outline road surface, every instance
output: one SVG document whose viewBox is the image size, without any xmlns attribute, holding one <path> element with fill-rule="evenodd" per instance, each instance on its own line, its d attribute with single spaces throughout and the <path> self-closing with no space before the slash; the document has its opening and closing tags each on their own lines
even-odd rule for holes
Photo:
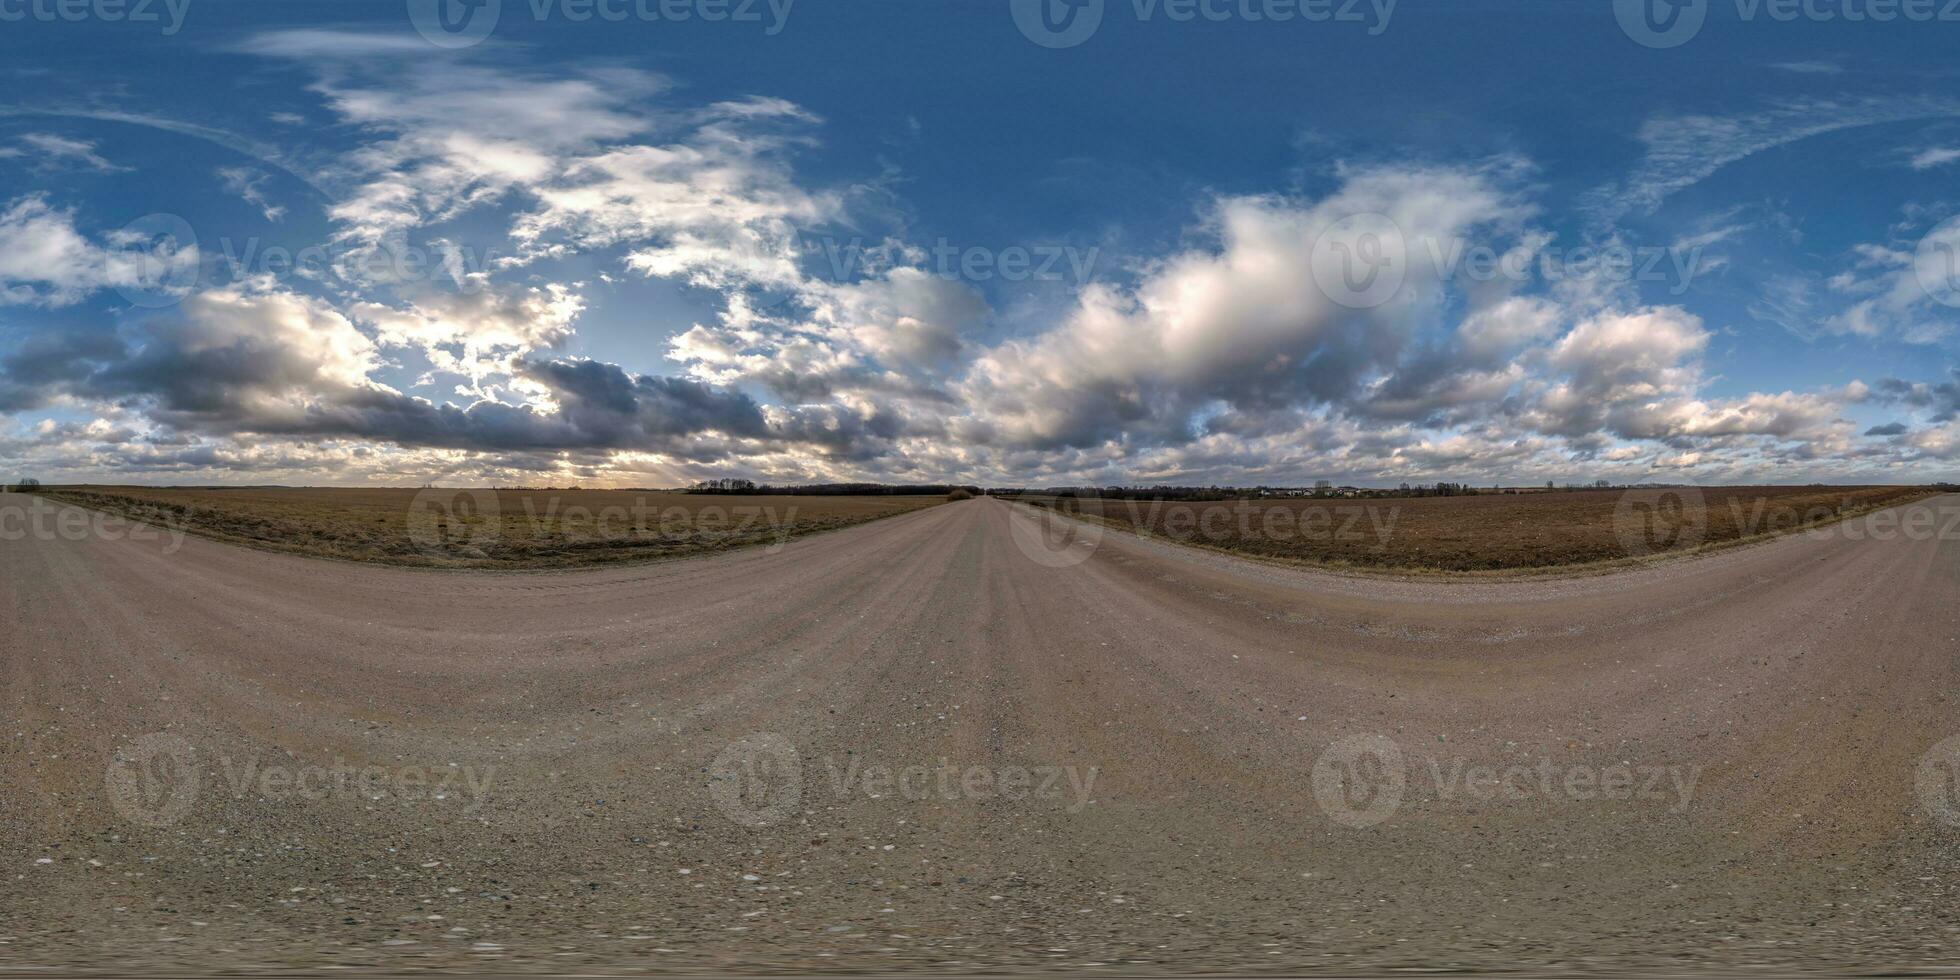
<svg viewBox="0 0 1960 980">
<path fill-rule="evenodd" d="M 301 559 L 204 542 L 45 534 L 0 541 L 0 970 L 71 967 L 116 970 L 856 971 L 1361 972 L 1416 967 L 1558 972 L 1763 966 L 1871 969 L 1960 965 L 1955 765 L 1959 764 L 1960 544 L 1949 534 L 1813 534 L 1615 575 L 1491 585 L 1380 581 L 1274 568 L 1117 534 L 1059 542 L 1029 509 L 981 498 L 760 550 L 661 565 L 533 575 L 413 571 Z M 1960 497 L 1908 506 L 1951 516 Z"/>
</svg>

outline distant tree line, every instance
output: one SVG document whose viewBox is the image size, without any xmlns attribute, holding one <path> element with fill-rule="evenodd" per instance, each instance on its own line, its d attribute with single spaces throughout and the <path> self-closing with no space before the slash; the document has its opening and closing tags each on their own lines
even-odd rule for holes
<svg viewBox="0 0 1960 980">
<path fill-rule="evenodd" d="M 979 495 L 982 489 L 976 485 L 844 483 L 779 486 L 759 484 L 752 480 L 726 478 L 699 482 L 687 488 L 685 492 L 692 494 L 737 494 L 815 496 L 915 496 L 948 495 L 957 489 L 973 495 Z"/>
<path fill-rule="evenodd" d="M 1216 486 L 1194 487 L 1162 485 L 1147 487 L 1054 487 L 1042 489 L 1006 488 L 988 490 L 990 494 L 1013 497 L 1025 495 L 1093 497 L 1106 499 L 1205 502 L 1295 497 L 1326 498 L 1368 498 L 1469 495 L 1483 492 L 1466 484 L 1445 482 L 1431 485 L 1401 485 L 1399 489 L 1343 487 L 1335 487 L 1326 481 L 1321 481 L 1312 488 L 1259 486 L 1255 487 Z"/>
<path fill-rule="evenodd" d="M 29 478 L 23 478 L 16 483 L 6 488 L 11 492 L 29 492 L 42 486 L 41 482 L 35 478 L 27 477 Z"/>
<path fill-rule="evenodd" d="M 999 488 L 988 490 L 990 494 L 1008 497 L 1027 495 L 1095 497 L 1104 499 L 1203 502 L 1279 498 L 1385 498 L 1444 497 L 1521 492 L 1519 488 L 1499 487 L 1479 488 L 1468 483 L 1443 481 L 1432 484 L 1401 483 L 1397 488 L 1369 488 L 1332 485 L 1331 481 L 1319 480 L 1311 487 L 1265 486 L 1244 487 L 1211 485 L 1202 487 L 1162 485 L 1146 487 L 1131 486 L 1022 488 Z M 1565 489 L 1574 490 L 1611 488 L 1609 481 L 1601 480 L 1585 486 L 1568 484 Z M 1557 489 L 1556 484 L 1548 481 L 1543 490 Z M 1544 492 L 1535 488 L 1522 488 L 1524 492 Z"/>
</svg>

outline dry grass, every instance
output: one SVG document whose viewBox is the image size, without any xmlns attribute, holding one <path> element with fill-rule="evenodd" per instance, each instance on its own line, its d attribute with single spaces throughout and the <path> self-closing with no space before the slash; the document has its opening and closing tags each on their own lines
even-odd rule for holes
<svg viewBox="0 0 1960 980">
<path fill-rule="evenodd" d="M 1267 559 L 1364 570 L 1462 573 L 1567 569 L 1697 551 L 1818 526 L 1940 492 L 1921 487 L 1712 487 L 1677 498 L 1658 491 L 1577 491 L 1444 497 L 1317 500 L 1292 499 L 1210 502 L 1141 501 L 1029 497 L 1026 502 L 1097 520 L 1116 529 Z"/>
<path fill-rule="evenodd" d="M 420 491 L 409 489 L 258 488 L 198 489 L 88 486 L 43 489 L 44 496 L 231 543 L 311 556 L 412 566 L 503 569 L 562 568 L 681 557 L 753 545 L 775 546 L 797 536 L 846 527 L 943 503 L 944 496 L 844 497 L 768 495 L 740 496 L 597 490 Z"/>
</svg>

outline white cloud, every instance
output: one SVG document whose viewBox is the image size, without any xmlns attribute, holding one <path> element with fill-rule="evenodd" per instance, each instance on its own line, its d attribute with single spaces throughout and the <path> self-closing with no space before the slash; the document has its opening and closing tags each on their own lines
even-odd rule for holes
<svg viewBox="0 0 1960 980">
<path fill-rule="evenodd" d="M 629 106 L 660 88 L 657 76 L 622 70 L 596 71 L 572 78 L 538 78 L 476 66 L 446 63 L 399 63 L 372 82 L 354 70 L 331 75 L 316 86 L 339 116 L 378 135 L 347 159 L 340 177 L 353 183 L 355 189 L 332 206 L 328 215 L 341 224 L 345 240 L 374 244 L 496 201 L 514 189 L 535 189 L 559 176 L 572 163 L 568 157 L 647 130 L 651 122 Z"/>
<path fill-rule="evenodd" d="M 1384 169 L 1353 173 L 1336 193 L 1313 204 L 1268 197 L 1224 198 L 1216 203 L 1209 223 L 1219 247 L 1185 252 L 1160 262 L 1133 290 L 1093 284 L 1081 292 L 1075 310 L 1054 331 L 1033 339 L 1011 341 L 982 355 L 960 390 L 973 415 L 963 423 L 971 439 L 1034 447 L 1085 446 L 1129 435 L 1174 442 L 1189 433 L 1193 414 L 1210 402 L 1251 407 L 1342 401 L 1352 396 L 1368 374 L 1390 368 L 1419 323 L 1436 312 L 1444 284 L 1430 263 L 1414 261 L 1398 294 L 1378 308 L 1357 312 L 1328 299 L 1311 273 L 1322 234 L 1352 215 L 1381 214 L 1395 221 L 1409 243 L 1453 242 L 1480 225 L 1516 223 L 1525 211 L 1488 174 L 1475 171 Z"/>
<path fill-rule="evenodd" d="M 95 143 L 48 133 L 29 133 L 21 137 L 20 141 L 43 158 L 49 167 L 73 166 L 101 173 L 113 173 L 130 169 L 116 165 L 97 153 Z"/>
<path fill-rule="evenodd" d="M 1913 344 L 1936 344 L 1951 333 L 1957 312 L 1946 304 L 1960 298 L 1960 282 L 1953 267 L 1954 255 L 1960 255 L 1960 222 L 1939 224 L 1916 242 L 1860 245 L 1854 248 L 1852 265 L 1828 280 L 1833 292 L 1856 300 L 1849 306 L 1819 323 L 1829 333 L 1870 338 L 1892 336 Z M 1940 291 L 1938 295 L 1928 290 L 1929 284 Z"/>
<path fill-rule="evenodd" d="M 1467 354 L 1480 361 L 1510 353 L 1531 343 L 1545 339 L 1555 334 L 1560 324 L 1562 312 L 1557 305 L 1546 300 L 1523 297 L 1510 297 L 1493 306 L 1472 312 L 1457 329 Z"/>
<path fill-rule="evenodd" d="M 537 288 L 493 285 L 481 274 L 465 279 L 462 290 L 453 292 L 431 288 L 409 289 L 407 306 L 398 308 L 375 302 L 350 304 L 348 315 L 373 331 L 376 341 L 383 346 L 413 348 L 428 358 L 432 370 L 460 375 L 470 380 L 467 390 L 473 397 L 487 397 L 486 384 L 496 377 L 508 374 L 511 358 L 564 345 L 573 335 L 573 323 L 584 308 L 583 300 L 569 287 L 554 285 Z"/>
<path fill-rule="evenodd" d="M 217 174 L 228 190 L 259 209 L 267 221 L 276 222 L 282 219 L 286 212 L 285 206 L 271 204 L 264 191 L 263 185 L 268 178 L 264 173 L 243 167 L 226 167 L 218 169 Z"/>
<path fill-rule="evenodd" d="M 1625 438 L 1656 439 L 1673 434 L 1680 410 L 1676 404 L 1690 397 L 1701 381 L 1698 359 L 1707 344 L 1709 335 L 1698 318 L 1675 307 L 1604 313 L 1581 322 L 1549 348 L 1545 362 L 1558 379 L 1545 388 L 1525 417 L 1540 432 L 1575 437 L 1606 430 Z"/>
<path fill-rule="evenodd" d="M 1908 444 L 1916 451 L 1926 457 L 1944 461 L 1960 460 L 1960 419 L 1922 429 L 1905 437 Z"/>
<path fill-rule="evenodd" d="M 841 216 L 841 203 L 835 195 L 808 192 L 797 185 L 782 157 L 793 138 L 747 128 L 741 116 L 709 122 L 668 145 L 629 145 L 568 161 L 556 181 L 533 188 L 539 206 L 517 217 L 513 235 L 533 255 L 566 245 L 585 250 L 635 242 L 626 265 L 647 275 L 685 279 L 716 287 L 743 284 L 791 285 L 802 278 L 796 269 L 798 230 L 834 220 Z"/>
<path fill-rule="evenodd" d="M 1909 162 L 1912 169 L 1922 171 L 1940 167 L 1960 160 L 1960 148 L 1952 147 L 1932 147 L 1917 152 Z"/>
<path fill-rule="evenodd" d="M 90 240 L 75 228 L 73 211 L 54 209 L 41 195 L 16 199 L 0 212 L 0 305 L 69 306 L 103 289 L 124 287 L 145 288 L 160 282 L 179 281 L 172 273 L 197 268 L 197 246 L 145 241 L 122 241 L 112 234 L 104 245 Z"/>
<path fill-rule="evenodd" d="M 1934 95 L 1881 99 L 1806 99 L 1785 101 L 1753 114 L 1729 116 L 1695 115 L 1656 116 L 1642 126 L 1638 136 L 1647 153 L 1624 181 L 1594 191 L 1586 201 L 1595 234 L 1606 235 L 1628 214 L 1643 215 L 1653 212 L 1666 198 L 1711 176 L 1722 168 L 1767 150 L 1823 134 L 1851 128 L 1921 119 L 1960 116 L 1960 102 Z"/>
<path fill-rule="evenodd" d="M 493 66 L 484 52 L 436 57 L 390 36 L 312 30 L 258 36 L 246 48 L 311 64 L 326 111 L 362 138 L 321 179 L 340 240 L 358 246 L 463 234 L 443 222 L 507 232 L 515 252 L 483 269 L 450 268 L 452 284 L 352 274 L 308 296 L 259 281 L 190 296 L 180 310 L 127 327 L 131 351 L 109 344 L 46 363 L 83 366 L 19 403 L 99 406 L 110 426 L 62 429 L 99 464 L 152 473 L 228 467 L 297 474 L 336 464 L 366 479 L 406 473 L 575 473 L 581 481 L 673 482 L 728 466 L 775 479 L 1235 480 L 1239 481 L 1637 478 L 1661 472 L 1724 479 L 1807 458 L 1813 473 L 1855 469 L 1844 406 L 1887 389 L 1712 393 L 1709 325 L 1680 307 L 1645 305 L 1624 285 L 1484 278 L 1428 264 L 1429 244 L 1529 259 L 1558 244 L 1536 221 L 1532 178 L 1522 165 L 1345 167 L 1325 196 L 1225 195 L 1209 201 L 1178 251 L 1138 257 L 1114 276 L 1078 285 L 1052 316 L 1013 315 L 1011 335 L 979 289 L 934 273 L 872 191 L 818 186 L 797 174 L 796 157 L 816 145 L 823 122 L 795 104 L 765 97 L 674 109 L 664 79 L 628 70 L 518 71 Z M 1649 151 L 1627 180 L 1592 199 L 1609 226 L 1753 152 L 1862 122 L 1952 111 L 1934 99 L 1884 106 L 1847 102 L 1788 103 L 1755 117 L 1655 119 L 1641 133 Z M 627 273 L 690 284 L 721 305 L 667 345 L 683 377 L 635 376 L 614 365 L 571 357 L 591 275 L 610 285 Z M 115 239 L 81 235 L 72 215 L 32 196 L 0 212 L 0 300 L 62 306 L 133 277 Z M 1820 319 L 1817 284 L 1793 279 L 1759 302 L 1760 313 L 1808 330 L 1908 336 L 1935 312 L 1907 290 L 1915 253 L 1895 243 L 1865 247 L 1829 290 L 1850 306 Z M 1353 214 L 1388 215 L 1411 246 L 1400 290 L 1370 309 L 1334 303 L 1315 279 L 1329 261 L 1321 236 Z M 823 270 L 801 246 L 808 234 L 868 227 L 892 248 L 869 266 Z M 1936 424 L 1860 450 L 1940 459 L 1957 440 Z M 219 174 L 229 190 L 277 221 L 265 172 L 230 166 Z M 1684 251 L 1740 238 L 1739 210 L 1713 215 L 1676 241 Z M 377 380 L 404 368 L 452 397 L 417 399 Z"/>
<path fill-rule="evenodd" d="M 385 33 L 327 29 L 294 29 L 256 34 L 234 48 L 244 53 L 301 60 L 364 58 L 380 55 L 411 57 L 427 57 L 431 52 L 426 42 L 406 32 Z"/>
</svg>

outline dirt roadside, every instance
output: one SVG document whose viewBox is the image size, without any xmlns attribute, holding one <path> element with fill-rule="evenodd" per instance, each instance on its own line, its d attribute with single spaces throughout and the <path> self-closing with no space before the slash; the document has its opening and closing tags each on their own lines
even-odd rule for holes
<svg viewBox="0 0 1960 980">
<path fill-rule="evenodd" d="M 0 710 L 0 968 L 167 972 L 343 971 L 1365 973 L 1407 968 L 1548 972 L 1955 968 L 1960 932 L 1947 788 L 1920 780 L 1960 725 L 1960 548 L 1952 540 L 1804 535 L 1612 576 L 1511 583 L 1377 582 L 1253 564 L 1113 533 L 1055 551 L 1032 514 L 978 499 L 787 544 L 656 566 L 481 576 L 310 561 L 198 541 L 22 539 L 0 545 Z"/>
</svg>

